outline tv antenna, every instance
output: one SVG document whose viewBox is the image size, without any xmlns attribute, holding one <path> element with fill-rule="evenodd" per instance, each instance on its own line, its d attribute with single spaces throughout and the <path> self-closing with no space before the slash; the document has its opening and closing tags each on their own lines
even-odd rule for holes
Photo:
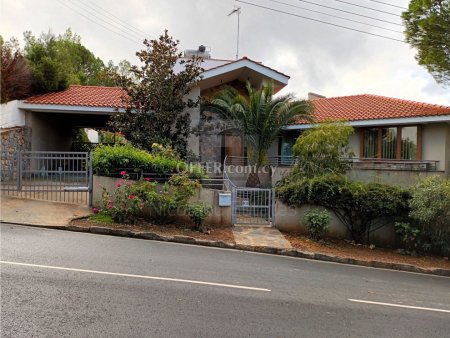
<svg viewBox="0 0 450 338">
<path fill-rule="evenodd" d="M 237 37 L 236 56 L 236 60 L 238 59 L 239 55 L 239 39 L 240 25 L 240 21 L 241 7 L 237 6 L 233 7 L 235 8 L 227 15 L 230 16 L 236 14 L 237 14 Z"/>
</svg>

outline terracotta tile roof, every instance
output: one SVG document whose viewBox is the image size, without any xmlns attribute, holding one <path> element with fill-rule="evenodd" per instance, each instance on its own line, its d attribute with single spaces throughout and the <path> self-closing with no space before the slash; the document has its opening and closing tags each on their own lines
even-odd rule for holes
<svg viewBox="0 0 450 338">
<path fill-rule="evenodd" d="M 89 86 L 72 85 L 67 89 L 60 92 L 53 92 L 31 97 L 25 100 L 25 103 L 34 104 L 57 105 L 81 106 L 98 107 L 104 107 L 121 108 L 125 106 L 122 101 L 122 97 L 125 93 L 124 89 L 117 87 Z"/>
<path fill-rule="evenodd" d="M 312 100 L 315 110 L 314 115 L 319 122 L 327 119 L 336 120 L 358 121 L 361 120 L 386 119 L 417 117 L 444 115 L 450 115 L 450 107 L 430 104 L 406 100 L 368 94 L 328 98 L 323 98 Z M 298 123 L 304 123 L 302 120 Z"/>
</svg>

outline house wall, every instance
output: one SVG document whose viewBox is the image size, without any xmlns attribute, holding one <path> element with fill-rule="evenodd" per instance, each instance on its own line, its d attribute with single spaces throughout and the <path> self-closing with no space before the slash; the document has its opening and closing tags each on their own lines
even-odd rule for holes
<svg viewBox="0 0 450 338">
<path fill-rule="evenodd" d="M 72 125 L 67 122 L 66 118 L 62 115 L 38 112 L 26 112 L 26 125 L 32 128 L 31 147 L 31 151 L 70 151 L 72 143 Z"/>
<path fill-rule="evenodd" d="M 201 188 L 197 191 L 196 195 L 191 198 L 190 202 L 202 201 L 213 206 L 213 213 L 205 220 L 205 224 L 219 227 L 224 226 L 231 226 L 231 207 L 223 207 L 219 206 L 219 195 L 222 191 Z M 110 193 L 116 189 L 115 184 L 121 180 L 119 178 L 115 178 L 93 175 L 93 206 L 99 208 L 103 207 L 101 201 L 102 197 L 103 187 Z M 189 217 L 183 211 L 174 216 L 175 221 L 187 224 L 193 224 Z M 149 211 L 144 210 L 144 213 L 149 216 L 150 215 Z"/>
<path fill-rule="evenodd" d="M 445 171 L 448 167 L 447 163 L 450 159 L 447 155 L 449 150 L 448 149 L 448 133 L 449 126 L 445 123 L 441 123 L 439 124 L 427 124 L 422 126 L 422 160 L 439 160 L 438 167 L 438 171 Z"/>
<path fill-rule="evenodd" d="M 19 126 L 25 126 L 25 112 L 18 107 L 21 101 L 15 100 L 1 105 L 0 110 L 0 128 L 9 128 Z"/>
<path fill-rule="evenodd" d="M 350 136 L 349 142 L 349 146 L 353 152 L 354 153 L 354 157 L 359 158 L 360 158 L 362 154 L 360 154 L 360 137 L 361 139 L 360 133 L 360 129 L 355 129 L 355 133 L 354 134 Z"/>
</svg>

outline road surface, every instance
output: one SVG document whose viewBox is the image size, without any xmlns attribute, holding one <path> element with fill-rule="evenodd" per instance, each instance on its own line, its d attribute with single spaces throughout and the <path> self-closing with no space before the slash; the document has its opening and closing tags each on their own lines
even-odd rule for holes
<svg viewBox="0 0 450 338">
<path fill-rule="evenodd" d="M 1 337 L 290 337 L 450 337 L 450 278 L 336 264 L 302 259 L 229 250 L 27 227 L 1 224 Z"/>
</svg>

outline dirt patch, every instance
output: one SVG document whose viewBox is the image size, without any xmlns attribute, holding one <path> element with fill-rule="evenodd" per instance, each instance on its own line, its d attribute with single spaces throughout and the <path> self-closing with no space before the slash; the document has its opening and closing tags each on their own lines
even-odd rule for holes
<svg viewBox="0 0 450 338">
<path fill-rule="evenodd" d="M 71 222 L 71 225 L 88 228 L 92 226 L 99 226 L 117 229 L 146 232 L 152 232 L 159 235 L 170 236 L 180 235 L 192 237 L 198 239 L 216 241 L 222 241 L 227 243 L 234 244 L 234 238 L 230 227 L 208 227 L 209 234 L 197 231 L 188 225 L 172 224 L 157 225 L 143 220 L 136 224 L 129 224 L 105 223 L 93 221 L 89 219 L 76 219 Z"/>
<path fill-rule="evenodd" d="M 355 245 L 343 240 L 329 239 L 325 241 L 317 242 L 311 240 L 303 236 L 291 234 L 283 233 L 285 237 L 291 244 L 294 248 L 310 252 L 327 254 L 346 258 L 350 258 L 368 261 L 379 261 L 387 263 L 412 264 L 424 268 L 439 268 L 450 269 L 450 261 L 446 258 L 434 256 L 411 256 L 401 254 L 391 249 L 378 248 L 370 249 L 370 247 L 361 245 Z"/>
</svg>

